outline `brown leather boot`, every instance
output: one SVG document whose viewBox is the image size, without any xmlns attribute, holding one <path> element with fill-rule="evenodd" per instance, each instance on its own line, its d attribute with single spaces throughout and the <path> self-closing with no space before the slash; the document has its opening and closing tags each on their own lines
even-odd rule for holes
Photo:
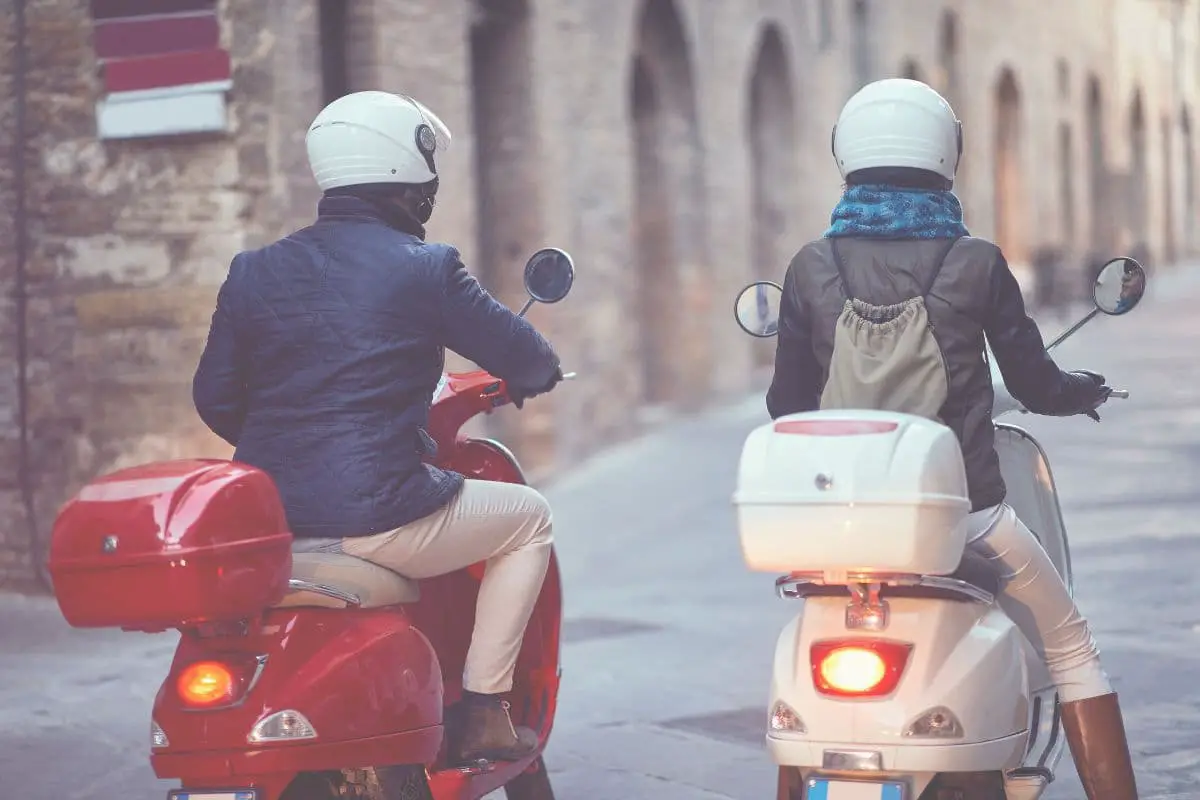
<svg viewBox="0 0 1200 800">
<path fill-rule="evenodd" d="M 534 753 L 539 745 L 537 734 L 533 730 L 523 727 L 514 727 L 509 712 L 509 704 L 498 697 L 488 695 L 468 694 L 457 707 L 451 739 L 450 760 L 459 764 L 481 760 L 496 761 L 513 761 Z"/>
<path fill-rule="evenodd" d="M 1123 720 L 1116 692 L 1063 704 L 1061 708 L 1064 731 L 1083 787 L 1089 800 L 1137 800 L 1138 796 Z"/>
</svg>

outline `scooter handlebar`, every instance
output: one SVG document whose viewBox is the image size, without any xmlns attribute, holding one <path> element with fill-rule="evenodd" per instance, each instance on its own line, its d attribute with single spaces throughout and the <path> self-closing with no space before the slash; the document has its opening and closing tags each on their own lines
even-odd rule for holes
<svg viewBox="0 0 1200 800">
<path fill-rule="evenodd" d="M 1123 399 L 1128 399 L 1130 395 L 1129 390 L 1117 389 L 1113 389 L 1109 396 L 1110 398 Z"/>
<path fill-rule="evenodd" d="M 577 373 L 572 371 L 573 372 L 567 372 L 562 375 L 562 380 L 572 380 L 577 377 Z"/>
</svg>

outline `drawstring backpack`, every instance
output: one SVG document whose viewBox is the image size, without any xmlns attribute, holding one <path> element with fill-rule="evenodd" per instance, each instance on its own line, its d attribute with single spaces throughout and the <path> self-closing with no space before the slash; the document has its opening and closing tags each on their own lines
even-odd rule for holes
<svg viewBox="0 0 1200 800">
<path fill-rule="evenodd" d="M 837 322 L 829 373 L 820 400 L 820 409 L 868 409 L 910 414 L 941 422 L 939 414 L 949 394 L 948 372 L 925 301 L 956 239 L 950 241 L 920 295 L 894 305 L 876 306 L 854 298 L 835 238 L 831 244 L 846 301 Z"/>
</svg>

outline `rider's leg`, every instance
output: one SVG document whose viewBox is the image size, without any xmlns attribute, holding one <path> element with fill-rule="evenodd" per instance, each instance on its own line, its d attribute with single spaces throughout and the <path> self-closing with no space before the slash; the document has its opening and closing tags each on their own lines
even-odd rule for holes
<svg viewBox="0 0 1200 800">
<path fill-rule="evenodd" d="M 1089 800 L 1137 800 L 1137 791 L 1124 726 L 1116 696 L 1101 665 L 1097 646 L 1086 620 L 1081 615 L 1044 548 L 1017 516 L 1007 504 L 972 514 L 978 534 L 969 547 L 999 567 L 1004 580 L 999 605 L 1018 626 L 1046 664 L 1058 690 L 1066 736 L 1083 785 Z"/>
<path fill-rule="evenodd" d="M 551 552 L 552 522 L 550 507 L 542 495 L 528 486 L 495 482 L 468 480 L 453 501 L 439 512 L 397 530 L 373 536 L 343 540 L 344 551 L 415 579 L 437 576 L 486 560 L 486 568 L 478 595 L 474 631 L 466 659 L 461 728 L 456 754 L 464 760 L 517 758 L 537 748 L 536 734 L 526 729 L 515 730 L 500 695 L 512 689 L 515 665 L 525 631 L 542 586 Z"/>
</svg>

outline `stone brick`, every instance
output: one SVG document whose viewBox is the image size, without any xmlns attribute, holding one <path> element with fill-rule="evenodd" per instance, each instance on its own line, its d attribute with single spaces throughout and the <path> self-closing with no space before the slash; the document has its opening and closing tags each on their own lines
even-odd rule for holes
<svg viewBox="0 0 1200 800">
<path fill-rule="evenodd" d="M 79 332 L 89 332 L 134 328 L 160 328 L 169 330 L 193 328 L 207 324 L 211 317 L 216 295 L 215 288 L 198 286 L 194 287 L 129 288 L 104 290 L 77 295 L 75 299 L 75 310 Z"/>
<path fill-rule="evenodd" d="M 859 78 L 898 74 L 910 65 L 948 94 L 967 128 L 959 188 L 973 233 L 994 237 L 998 208 L 1017 216 L 1007 246 L 1017 255 L 1055 244 L 1077 262 L 1089 250 L 1130 246 L 1145 231 L 1152 252 L 1196 253 L 1195 144 L 1182 121 L 1200 114 L 1200 3 L 1157 4 L 1139 0 L 1012 0 L 1007 3 L 944 4 L 933 0 L 877 0 L 856 20 L 850 3 L 831 3 L 829 20 L 816 19 L 817 4 L 777 0 L 718 4 L 690 0 L 353 0 L 346 35 L 349 88 L 410 92 L 437 111 L 455 132 L 429 237 L 454 243 L 484 283 L 509 304 L 521 303 L 520 266 L 530 251 L 552 243 L 572 251 L 579 269 L 575 292 L 562 305 L 530 311 L 579 379 L 517 411 L 507 408 L 470 428 L 505 438 L 534 474 L 546 474 L 640 428 L 638 406 L 651 401 L 685 411 L 745 390 L 769 346 L 738 334 L 731 318 L 732 298 L 743 283 L 763 276 L 780 278 L 790 252 L 822 231 L 841 184 L 828 151 L 830 125 Z M 101 143 L 92 117 L 99 90 L 86 0 L 30 0 L 28 7 L 27 143 L 15 142 L 14 5 L 0 10 L 0 416 L 0 587 L 34 576 L 18 487 L 16 225 L 27 236 L 29 423 L 36 518 L 43 536 L 62 501 L 97 473 L 137 462 L 193 454 L 227 456 L 230 450 L 198 422 L 190 401 L 190 378 L 205 339 L 215 293 L 236 251 L 265 243 L 312 220 L 317 194 L 305 161 L 303 133 L 323 102 L 318 0 L 222 0 L 222 38 L 235 63 L 228 134 Z M 1014 77 L 1019 134 L 1010 153 L 1016 179 L 1006 201 L 994 187 L 998 79 L 1007 68 Z M 1140 95 L 1149 135 L 1142 156 L 1134 151 L 1128 123 L 1134 95 Z M 641 135 L 635 137 L 632 90 L 635 58 L 646 64 Z M 27 217 L 16 218 L 16 158 L 26 167 Z M 1087 110 L 1089 80 L 1100 88 L 1102 113 L 1093 126 Z M 1145 209 L 1134 208 L 1134 172 L 1143 174 Z M 1059 155 L 1062 126 L 1074 137 L 1068 163 Z M 1063 212 L 1063 185 L 1074 193 L 1075 224 Z M 1093 169 L 1089 140 L 1104 148 Z"/>
</svg>

